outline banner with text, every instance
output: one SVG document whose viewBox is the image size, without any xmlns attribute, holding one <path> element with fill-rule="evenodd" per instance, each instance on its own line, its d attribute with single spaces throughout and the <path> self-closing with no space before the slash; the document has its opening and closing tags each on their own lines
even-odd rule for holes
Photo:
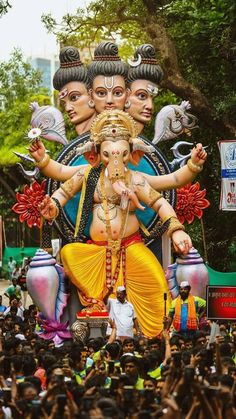
<svg viewBox="0 0 236 419">
<path fill-rule="evenodd" d="M 221 210 L 236 211 L 236 141 L 227 140 L 223 140 L 218 142 L 220 152 L 221 160 L 221 187 L 220 208 Z"/>
<path fill-rule="evenodd" d="M 236 286 L 207 286 L 207 318 L 213 320 L 223 319 L 228 320 L 236 320 Z"/>
</svg>

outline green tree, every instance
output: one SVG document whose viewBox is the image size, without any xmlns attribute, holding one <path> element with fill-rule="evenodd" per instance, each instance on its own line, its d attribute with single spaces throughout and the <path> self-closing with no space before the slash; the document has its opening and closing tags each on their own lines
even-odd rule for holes
<svg viewBox="0 0 236 419">
<path fill-rule="evenodd" d="M 216 269 L 229 270 L 233 252 L 228 249 L 235 249 L 235 213 L 219 212 L 220 184 L 220 165 L 217 141 L 222 138 L 235 139 L 236 127 L 235 116 L 236 106 L 236 85 L 235 81 L 236 59 L 236 0 L 154 0 L 93 0 L 85 10 L 78 8 L 73 15 L 67 14 L 59 25 L 51 14 L 42 18 L 48 30 L 56 34 L 61 45 L 76 45 L 81 49 L 90 47 L 92 52 L 95 45 L 105 39 L 111 39 L 119 44 L 121 57 L 132 57 L 132 52 L 136 46 L 142 43 L 151 43 L 155 46 L 160 63 L 164 71 L 164 78 L 161 84 L 161 94 L 156 100 L 156 110 L 168 103 L 170 96 L 174 104 L 182 99 L 190 101 L 193 113 L 199 117 L 199 130 L 194 130 L 193 137 L 195 141 L 201 140 L 208 145 L 208 160 L 205 171 L 199 178 L 201 185 L 207 189 L 207 197 L 212 204 L 204 213 L 204 221 L 209 263 Z M 200 225 L 195 224 L 190 230 L 196 247 L 201 248 L 201 238 L 199 232 Z M 160 148 L 168 153 L 169 144 L 161 144 Z M 152 135 L 153 125 L 146 130 L 150 139 Z"/>
<path fill-rule="evenodd" d="M 1 17 L 6 14 L 11 7 L 12 7 L 10 3 L 6 0 L 0 0 L 0 17 Z"/>
<path fill-rule="evenodd" d="M 21 52 L 14 50 L 8 62 L 0 62 L 0 99 L 1 103 L 0 114 L 0 133 L 1 143 L 0 166 L 8 166 L 16 163 L 19 159 L 11 152 L 14 150 L 25 154 L 27 143 L 25 136 L 30 123 L 31 113 L 29 106 L 31 102 L 36 101 L 41 105 L 45 105 L 50 104 L 50 97 L 45 89 L 40 88 L 41 76 L 40 72 L 33 69 L 29 63 L 25 62 Z"/>
<path fill-rule="evenodd" d="M 0 62 L 0 161 L 0 212 L 3 216 L 5 221 L 6 235 L 11 238 L 14 229 L 12 228 L 14 215 L 10 210 L 15 201 L 15 192 L 20 189 L 23 184 L 27 183 L 21 174 L 16 164 L 19 159 L 12 153 L 15 151 L 22 153 L 27 153 L 26 147 L 28 146 L 28 142 L 26 138 L 26 133 L 30 126 L 30 121 L 32 113 L 28 106 L 31 102 L 36 101 L 41 105 L 45 105 L 50 104 L 50 97 L 45 89 L 40 88 L 41 78 L 41 74 L 32 68 L 30 64 L 24 61 L 21 51 L 14 50 L 8 62 Z M 14 241 L 10 244 L 17 244 Z M 23 235 L 19 233 L 18 237 Z M 11 230 L 11 234 L 7 233 Z"/>
</svg>

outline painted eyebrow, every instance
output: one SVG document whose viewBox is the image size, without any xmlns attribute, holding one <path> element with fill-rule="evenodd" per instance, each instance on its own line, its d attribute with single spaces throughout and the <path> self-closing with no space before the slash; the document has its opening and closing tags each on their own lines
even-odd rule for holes
<svg viewBox="0 0 236 419">
<path fill-rule="evenodd" d="M 118 85 L 119 86 L 115 86 L 111 89 L 113 90 L 117 88 L 125 89 L 125 87 Z M 110 90 L 103 86 L 97 86 L 95 90 L 100 89 L 98 88 L 103 88 L 105 90 Z"/>
<path fill-rule="evenodd" d="M 71 91 L 70 92 L 69 90 L 68 95 L 75 93 L 77 93 L 81 94 L 81 91 L 74 90 L 76 91 L 73 90 Z"/>
<path fill-rule="evenodd" d="M 139 93 L 144 92 L 149 93 L 147 89 L 143 88 L 141 88 L 137 90 L 132 90 L 131 88 L 131 92 Z"/>
</svg>

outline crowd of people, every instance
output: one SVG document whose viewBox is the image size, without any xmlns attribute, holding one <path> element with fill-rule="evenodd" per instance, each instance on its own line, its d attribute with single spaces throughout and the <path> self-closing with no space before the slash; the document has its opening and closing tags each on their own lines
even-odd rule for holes
<svg viewBox="0 0 236 419">
<path fill-rule="evenodd" d="M 236 322 L 223 322 L 218 326 L 219 334 L 214 336 L 211 323 L 206 321 L 202 323 L 203 327 L 188 335 L 181 331 L 168 330 L 168 319 L 164 318 L 164 329 L 161 335 L 155 338 L 147 339 L 142 335 L 138 326 L 134 324 L 135 333 L 133 337 L 118 336 L 117 326 L 114 320 L 110 320 L 110 334 L 106 337 L 90 338 L 86 341 L 67 340 L 56 348 L 53 341 L 40 339 L 40 317 L 37 308 L 33 303 L 25 310 L 17 295 L 11 294 L 8 307 L 4 306 L 0 299 L 0 418 L 92 418 L 96 419 L 109 418 L 183 418 L 191 419 L 196 418 L 236 418 L 235 394 L 236 382 Z M 120 292 L 125 295 L 125 290 L 118 290 L 118 300 Z M 124 297 L 122 301 L 117 300 L 119 305 L 125 303 Z"/>
<path fill-rule="evenodd" d="M 24 258 L 21 264 L 16 262 L 14 258 L 10 255 L 8 262 L 7 268 L 8 268 L 7 278 L 10 284 L 5 290 L 4 295 L 9 298 L 14 294 L 19 300 L 23 300 L 22 301 L 23 306 L 25 309 L 27 300 L 28 293 L 27 289 L 26 276 L 30 264 L 31 258 L 27 257 Z"/>
</svg>

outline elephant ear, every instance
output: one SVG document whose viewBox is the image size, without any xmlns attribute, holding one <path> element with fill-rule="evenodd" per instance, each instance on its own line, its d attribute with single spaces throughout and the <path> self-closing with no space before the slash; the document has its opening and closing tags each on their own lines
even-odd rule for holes
<svg viewBox="0 0 236 419">
<path fill-rule="evenodd" d="M 93 142 L 89 141 L 88 142 L 81 146 L 77 147 L 77 154 L 80 155 L 84 154 L 84 157 L 92 167 L 96 167 L 99 165 L 100 161 L 100 155 L 96 150 Z"/>
<path fill-rule="evenodd" d="M 142 140 L 138 138 L 134 138 L 133 140 L 132 138 L 132 150 L 131 154 L 130 161 L 133 165 L 137 166 L 140 160 L 143 156 L 145 153 L 149 153 L 153 151 L 154 151 L 154 147 L 150 145 L 145 144 Z"/>
<path fill-rule="evenodd" d="M 145 153 L 142 151 L 141 151 L 135 150 L 137 151 L 133 151 L 130 156 L 130 162 L 135 166 L 137 166 L 139 162 Z"/>
</svg>

